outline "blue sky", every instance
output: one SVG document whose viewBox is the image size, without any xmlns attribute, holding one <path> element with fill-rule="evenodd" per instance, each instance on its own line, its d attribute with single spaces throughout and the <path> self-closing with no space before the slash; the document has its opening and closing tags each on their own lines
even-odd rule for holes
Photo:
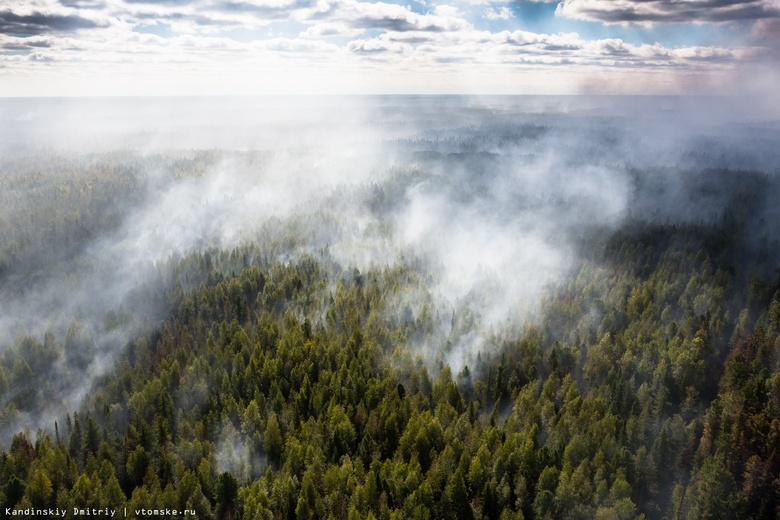
<svg viewBox="0 0 780 520">
<path fill-rule="evenodd" d="M 363 93 L 563 94 L 588 93 L 620 93 L 643 94 L 751 93 L 751 89 L 776 83 L 780 42 L 780 0 L 566 0 L 562 2 L 465 0 L 373 1 L 351 0 L 5 0 L 0 8 L 0 95 L 342 94 Z"/>
</svg>

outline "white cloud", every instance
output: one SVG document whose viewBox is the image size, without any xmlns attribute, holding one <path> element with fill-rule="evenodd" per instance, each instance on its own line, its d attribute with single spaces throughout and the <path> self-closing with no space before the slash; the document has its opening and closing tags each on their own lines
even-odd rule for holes
<svg viewBox="0 0 780 520">
<path fill-rule="evenodd" d="M 307 29 L 299 34 L 300 38 L 318 39 L 332 37 L 355 37 L 364 33 L 366 29 L 351 27 L 344 23 L 339 22 L 337 23 L 320 23 L 307 27 Z"/>
<path fill-rule="evenodd" d="M 572 33 L 544 34 L 522 29 L 496 32 L 476 29 L 471 19 L 510 20 L 513 14 L 508 6 L 494 3 L 483 9 L 457 4 L 432 5 L 427 13 L 415 12 L 410 6 L 354 0 L 196 0 L 192 2 L 130 3 L 120 0 L 89 1 L 92 7 L 75 9 L 50 0 L 10 1 L 5 8 L 5 31 L 0 30 L 0 87 L 4 92 L 56 94 L 60 88 L 84 94 L 100 91 L 132 93 L 132 85 L 151 93 L 165 82 L 164 92 L 171 93 L 182 87 L 189 93 L 232 90 L 254 92 L 263 87 L 286 91 L 302 89 L 360 89 L 367 85 L 384 85 L 388 91 L 411 89 L 443 91 L 466 84 L 469 90 L 491 89 L 501 83 L 512 91 L 532 82 L 534 91 L 549 92 L 551 83 L 569 93 L 577 85 L 570 78 L 596 74 L 612 78 L 625 73 L 658 70 L 668 75 L 660 84 L 665 90 L 683 75 L 728 71 L 742 61 L 759 62 L 772 52 L 763 47 L 741 47 L 634 45 L 617 38 L 588 39 Z M 647 10 L 665 2 L 656 0 L 635 3 L 631 0 L 566 0 L 557 10 L 608 8 L 613 4 Z M 768 18 L 754 26 L 754 33 L 768 40 L 777 30 Z M 17 34 L 19 20 L 37 29 L 30 34 Z M 629 81 L 640 90 L 654 88 L 644 78 Z M 75 15 L 86 21 L 69 26 Z M 568 77 L 566 85 L 550 77 Z M 713 6 L 716 0 L 702 0 Z"/>
<path fill-rule="evenodd" d="M 349 42 L 347 48 L 350 52 L 361 55 L 385 55 L 389 53 L 398 55 L 406 53 L 411 50 L 410 46 L 405 44 L 389 41 L 382 39 L 371 39 L 367 40 L 363 39 Z"/>
<path fill-rule="evenodd" d="M 408 6 L 403 6 L 381 2 L 364 2 L 356 0 L 332 0 L 323 4 L 318 4 L 316 8 L 302 14 L 298 19 L 306 23 L 338 22 L 354 28 L 369 29 L 375 29 L 387 31 L 456 31 L 468 28 L 472 25 L 460 16 L 460 12 L 456 8 L 449 6 L 437 6 L 433 13 L 423 14 L 414 13 Z"/>
<path fill-rule="evenodd" d="M 511 11 L 508 7 L 505 6 L 498 8 L 492 7 L 485 10 L 484 18 L 490 20 L 508 20 L 514 16 Z"/>
</svg>

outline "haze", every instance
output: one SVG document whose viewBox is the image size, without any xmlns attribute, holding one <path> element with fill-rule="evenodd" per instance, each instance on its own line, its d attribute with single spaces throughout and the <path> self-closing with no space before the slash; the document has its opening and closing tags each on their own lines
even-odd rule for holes
<svg viewBox="0 0 780 520">
<path fill-rule="evenodd" d="M 42 338 L 47 330 L 62 338 L 75 320 L 85 323 L 96 348 L 78 385 L 68 384 L 61 401 L 52 401 L 52 412 L 90 392 L 91 382 L 109 370 L 126 341 L 165 314 L 163 308 L 134 308 L 132 295 L 146 284 L 162 282 L 153 275 L 162 263 L 190 253 L 255 243 L 287 262 L 326 251 L 345 270 L 412 264 L 432 276 L 429 286 L 398 296 L 394 306 L 418 315 L 426 304 L 438 315 L 432 336 L 411 347 L 431 362 L 441 358 L 457 371 L 491 348 L 486 342 L 490 334 L 533 322 L 543 293 L 577 263 L 577 242 L 595 230 L 616 229 L 631 219 L 687 223 L 718 220 L 733 204 L 732 177 L 716 190 L 702 191 L 680 171 L 693 167 L 746 168 L 776 173 L 778 126 L 773 122 L 752 119 L 747 100 L 710 98 L 368 97 L 364 98 L 232 98 L 36 100 L 5 100 L 2 109 L 4 144 L 3 181 L 13 188 L 3 194 L 4 266 L 0 296 L 0 336 L 5 349 L 21 333 Z M 91 172 L 108 168 L 127 177 L 131 191 L 94 210 L 76 237 L 54 236 L 53 248 L 34 223 L 69 209 L 44 190 L 23 191 L 23 186 L 68 174 L 74 186 L 96 182 Z M 773 236 L 777 210 L 761 206 L 763 227 L 756 234 Z M 472 313 L 472 325 L 453 336 L 453 314 Z M 123 326 L 108 325 L 107 313 L 131 313 Z M 445 353 L 440 348 L 447 337 L 454 345 Z"/>
</svg>

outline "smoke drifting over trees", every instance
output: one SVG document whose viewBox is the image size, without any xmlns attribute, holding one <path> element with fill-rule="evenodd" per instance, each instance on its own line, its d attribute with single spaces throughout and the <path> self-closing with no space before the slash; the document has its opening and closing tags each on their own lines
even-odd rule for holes
<svg viewBox="0 0 780 520">
<path fill-rule="evenodd" d="M 746 518 L 774 515 L 780 460 L 769 450 L 778 419 L 778 222 L 780 125 L 756 116 L 744 101 L 670 98 L 554 98 L 373 97 L 358 99 L 15 100 L 2 105 L 3 157 L 0 161 L 0 430 L 8 456 L 0 465 L 3 506 L 114 507 L 172 503 L 197 509 L 202 516 L 285 517 L 448 517 L 455 511 L 468 517 L 703 517 L 713 504 Z M 742 413 L 757 420 L 751 431 L 735 432 Z M 90 500 L 78 494 L 85 478 L 98 490 Z"/>
</svg>

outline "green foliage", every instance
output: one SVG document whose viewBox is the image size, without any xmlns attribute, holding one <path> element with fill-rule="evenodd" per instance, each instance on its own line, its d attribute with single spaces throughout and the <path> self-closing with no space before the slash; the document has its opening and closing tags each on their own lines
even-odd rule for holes
<svg viewBox="0 0 780 520">
<path fill-rule="evenodd" d="M 439 351 L 430 352 L 440 319 L 425 287 L 430 273 L 405 265 L 361 271 L 341 266 L 324 251 L 286 263 L 256 244 L 230 251 L 199 251 L 159 266 L 159 277 L 173 282 L 139 290 L 138 299 L 165 303 L 165 321 L 128 341 L 122 357 L 82 409 L 69 411 L 65 433 L 17 433 L 0 457 L 0 500 L 2 507 L 166 507 L 194 510 L 201 519 L 346 518 L 411 519 L 551 518 L 773 518 L 780 502 L 780 373 L 780 304 L 768 281 L 733 267 L 732 227 L 635 225 L 602 239 L 593 236 L 582 248 L 582 259 L 570 277 L 548 291 L 535 324 L 493 334 L 472 366 L 449 367 Z M 19 335 L 0 359 L 0 387 L 5 425 L 39 405 L 44 394 L 34 387 L 12 392 L 21 381 L 58 367 L 76 372 L 91 364 L 96 347 L 88 326 L 75 320 L 64 337 Z M 474 331 L 478 313 L 468 308 L 452 317 L 451 339 Z M 411 293 L 422 302 L 412 312 Z"/>
</svg>

